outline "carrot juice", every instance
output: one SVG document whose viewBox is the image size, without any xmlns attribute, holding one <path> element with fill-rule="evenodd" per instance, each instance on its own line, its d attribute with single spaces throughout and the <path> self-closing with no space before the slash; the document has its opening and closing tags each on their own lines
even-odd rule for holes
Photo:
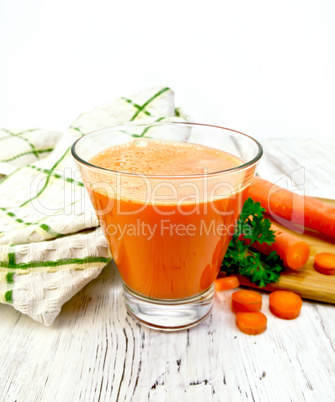
<svg viewBox="0 0 335 402">
<path fill-rule="evenodd" d="M 91 158 L 89 164 L 112 171 L 116 174 L 110 182 L 94 186 L 86 185 L 94 207 L 111 249 L 114 259 L 124 283 L 132 290 L 143 296 L 156 299 L 180 299 L 192 297 L 206 291 L 214 282 L 233 233 L 236 221 L 246 196 L 246 179 L 242 171 L 238 181 L 233 185 L 220 182 L 220 172 L 240 166 L 243 162 L 238 158 L 223 151 L 195 144 L 149 139 L 136 139 L 136 140 L 108 148 Z"/>
</svg>

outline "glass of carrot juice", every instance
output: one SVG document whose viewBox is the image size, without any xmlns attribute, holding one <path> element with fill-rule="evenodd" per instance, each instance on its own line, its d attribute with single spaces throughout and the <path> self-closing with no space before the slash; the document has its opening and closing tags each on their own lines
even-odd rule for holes
<svg viewBox="0 0 335 402">
<path fill-rule="evenodd" d="M 129 313 L 144 325 L 161 330 L 178 330 L 190 327 L 200 322 L 210 313 L 214 298 L 214 282 L 216 278 L 247 194 L 248 188 L 255 173 L 256 166 L 262 154 L 262 148 L 256 140 L 242 133 L 221 127 L 202 124 L 179 122 L 150 122 L 140 121 L 120 126 L 102 129 L 86 135 L 77 140 L 72 147 L 72 153 L 102 228 L 109 244 L 111 252 L 123 282 L 125 302 Z"/>
</svg>

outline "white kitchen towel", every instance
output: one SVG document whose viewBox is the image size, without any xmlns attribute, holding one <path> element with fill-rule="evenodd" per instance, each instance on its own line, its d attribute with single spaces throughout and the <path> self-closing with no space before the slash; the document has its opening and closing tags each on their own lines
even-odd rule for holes
<svg viewBox="0 0 335 402">
<path fill-rule="evenodd" d="M 46 325 L 51 325 L 61 309 L 62 305 L 100 273 L 102 269 L 111 259 L 107 244 L 91 206 L 70 152 L 71 145 L 79 137 L 97 129 L 141 119 L 163 120 L 180 116 L 180 110 L 175 108 L 173 91 L 166 87 L 147 90 L 130 97 L 123 97 L 106 106 L 81 114 L 64 134 L 45 130 L 0 130 L 0 172 L 7 175 L 0 183 L 0 302 L 10 304 L 17 310 Z"/>
</svg>

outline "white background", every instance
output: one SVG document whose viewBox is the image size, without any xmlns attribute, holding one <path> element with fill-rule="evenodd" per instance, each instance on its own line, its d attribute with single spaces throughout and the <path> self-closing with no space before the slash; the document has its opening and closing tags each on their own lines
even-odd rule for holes
<svg viewBox="0 0 335 402">
<path fill-rule="evenodd" d="M 195 121 L 219 124 L 242 131 L 259 138 L 268 137 L 332 137 L 335 132 L 335 2 L 330 0 L 232 1 L 115 1 L 30 1 L 0 0 L 0 127 L 13 128 L 26 128 L 39 127 L 64 130 L 80 112 L 109 102 L 122 95 L 128 95 L 147 87 L 159 85 L 169 86 L 176 91 L 176 106 L 181 106 Z"/>
</svg>

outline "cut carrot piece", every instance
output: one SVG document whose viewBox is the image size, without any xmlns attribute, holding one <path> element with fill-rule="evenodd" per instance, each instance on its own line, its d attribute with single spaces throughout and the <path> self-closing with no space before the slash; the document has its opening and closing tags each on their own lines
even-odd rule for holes
<svg viewBox="0 0 335 402">
<path fill-rule="evenodd" d="M 305 241 L 301 240 L 297 237 L 292 234 L 285 231 L 281 229 L 277 226 L 272 223 L 270 228 L 275 232 L 275 241 L 270 245 L 265 243 L 253 242 L 252 247 L 264 254 L 269 255 L 272 251 L 276 251 L 277 253 L 283 261 L 285 266 L 290 268 L 294 270 L 297 270 L 304 266 L 308 260 L 310 253 L 310 247 Z M 243 234 L 239 236 L 239 239 L 244 241 L 246 244 L 250 244 L 250 239 L 244 239 Z"/>
<path fill-rule="evenodd" d="M 335 275 L 335 254 L 333 253 L 319 253 L 315 255 L 314 264 L 314 269 L 320 273 L 327 275 Z"/>
<path fill-rule="evenodd" d="M 262 333 L 266 330 L 267 326 L 267 317 L 263 313 L 259 312 L 238 312 L 236 315 L 236 324 L 240 331 L 246 334 L 251 335 L 257 335 Z"/>
<path fill-rule="evenodd" d="M 246 290 L 245 289 L 234 292 L 232 296 L 232 310 L 234 313 L 241 312 L 251 312 L 260 311 L 262 304 L 262 295 L 257 292 L 250 290 Z"/>
<path fill-rule="evenodd" d="M 215 291 L 221 291 L 236 288 L 240 285 L 239 282 L 238 278 L 235 276 L 226 276 L 228 277 L 217 278 L 215 281 Z"/>
<path fill-rule="evenodd" d="M 271 293 L 269 299 L 270 309 L 273 314 L 279 318 L 284 319 L 294 319 L 298 317 L 300 313 L 302 305 L 302 301 L 301 297 L 297 294 L 293 292 L 284 290 L 280 290 Z"/>
<path fill-rule="evenodd" d="M 262 207 L 266 209 L 267 213 L 272 216 L 276 215 L 290 222 L 296 223 L 315 230 L 330 236 L 335 237 L 335 208 L 319 200 L 309 197 L 296 194 L 288 190 L 282 188 L 268 181 L 262 179 L 258 177 L 254 177 L 251 185 L 249 189 L 249 196 L 255 201 L 260 202 Z"/>
<path fill-rule="evenodd" d="M 282 230 L 278 227 L 276 225 L 272 224 L 270 229 L 275 231 L 275 242 L 271 245 L 265 244 L 267 243 L 260 244 L 257 242 L 252 245 L 252 247 L 263 253 L 267 255 L 274 251 L 281 257 L 284 262 L 285 266 L 286 266 L 294 270 L 298 270 L 305 265 L 309 257 L 310 253 L 310 247 L 306 242 L 291 234 Z"/>
</svg>

